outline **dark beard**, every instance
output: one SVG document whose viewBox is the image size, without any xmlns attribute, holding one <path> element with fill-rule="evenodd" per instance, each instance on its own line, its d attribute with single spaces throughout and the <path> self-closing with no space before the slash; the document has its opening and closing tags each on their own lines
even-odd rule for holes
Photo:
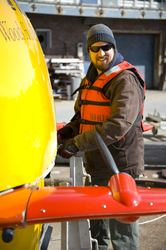
<svg viewBox="0 0 166 250">
<path fill-rule="evenodd" d="M 109 65 L 107 64 L 103 65 L 93 65 L 97 68 L 96 69 L 102 72 L 106 71 L 109 67 Z"/>
<path fill-rule="evenodd" d="M 96 63 L 94 64 L 93 64 L 97 71 L 98 70 L 102 72 L 105 72 L 109 67 L 109 63 L 99 65 Z"/>
</svg>

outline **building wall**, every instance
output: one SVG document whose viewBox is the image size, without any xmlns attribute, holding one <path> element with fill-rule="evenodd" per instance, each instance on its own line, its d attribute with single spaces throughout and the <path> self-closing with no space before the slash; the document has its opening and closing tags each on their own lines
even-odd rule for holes
<svg viewBox="0 0 166 250">
<path fill-rule="evenodd" d="M 156 50 L 154 56 L 155 65 L 154 70 L 155 74 L 153 87 L 156 89 L 160 88 L 160 80 L 163 70 L 164 66 L 164 62 L 166 41 L 166 20 L 152 20 L 140 19 L 106 18 L 99 18 L 81 17 L 58 15 L 48 15 L 27 13 L 28 18 L 29 17 L 32 24 L 35 29 L 41 28 L 44 29 L 50 29 L 52 32 L 52 48 L 43 47 L 43 51 L 45 55 L 54 55 L 63 57 L 67 55 L 77 57 L 77 43 L 85 43 L 85 39 L 87 32 L 92 25 L 99 23 L 104 23 L 112 29 L 114 33 L 133 33 L 154 34 L 156 37 L 155 42 L 155 46 Z"/>
<path fill-rule="evenodd" d="M 64 56 L 66 55 L 65 44 L 69 55 L 76 57 L 77 57 L 77 43 L 82 42 L 83 42 L 84 38 L 84 31 L 85 29 L 89 29 L 89 25 L 84 25 L 83 23 L 83 19 L 79 17 L 63 16 L 53 15 L 31 14 L 29 13 L 27 14 L 35 30 L 36 29 L 40 28 L 47 29 L 51 29 L 52 33 L 52 48 L 49 48 L 43 47 L 44 54 L 49 55 L 59 55 Z"/>
</svg>

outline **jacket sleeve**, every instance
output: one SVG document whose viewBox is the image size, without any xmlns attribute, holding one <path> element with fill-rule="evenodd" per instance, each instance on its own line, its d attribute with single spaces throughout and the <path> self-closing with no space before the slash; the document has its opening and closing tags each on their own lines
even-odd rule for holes
<svg viewBox="0 0 166 250">
<path fill-rule="evenodd" d="M 80 151 L 89 151 L 94 150 L 98 148 L 95 137 L 95 133 L 96 127 L 100 135 L 106 144 L 109 145 L 114 143 L 121 139 L 129 130 L 135 121 L 137 117 L 141 116 L 142 110 L 142 105 L 144 98 L 144 91 L 134 73 L 125 70 L 120 74 L 113 79 L 105 94 L 110 100 L 111 111 L 111 115 L 101 124 L 103 125 L 97 125 L 94 130 L 88 130 L 79 135 L 75 137 L 76 142 Z"/>
</svg>

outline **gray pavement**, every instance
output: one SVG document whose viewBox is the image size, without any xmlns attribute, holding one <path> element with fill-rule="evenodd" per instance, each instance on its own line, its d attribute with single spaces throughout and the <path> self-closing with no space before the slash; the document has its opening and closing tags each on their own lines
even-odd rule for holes
<svg viewBox="0 0 166 250">
<path fill-rule="evenodd" d="M 166 223 L 166 216 L 161 218 L 157 215 L 152 216 L 148 216 L 139 218 L 140 228 L 139 226 L 140 243 L 139 250 L 166 250 L 166 235 L 165 231 Z M 142 179 L 146 178 L 150 179 L 157 178 L 157 181 L 159 176 L 158 163 L 160 166 L 160 163 L 166 167 L 166 131 L 159 129 L 158 134 L 154 137 L 151 131 L 144 133 L 145 151 L 146 149 L 145 156 L 147 163 L 147 170 L 148 168 L 148 164 L 152 165 L 156 165 L 156 169 L 154 166 L 154 171 L 145 170 L 145 176 L 142 177 Z M 146 96 L 144 112 L 144 119 L 150 114 L 154 114 L 155 110 L 162 116 L 166 116 L 166 91 L 160 91 L 146 90 Z M 65 100 L 63 101 L 59 100 L 55 100 L 56 118 L 57 123 L 63 122 L 68 123 L 74 114 L 74 109 L 73 109 L 75 101 L 71 100 Z M 52 223 L 49 225 L 53 226 L 53 231 L 49 245 L 48 250 L 61 250 L 61 223 Z M 57 177 L 58 175 L 62 175 L 65 177 L 69 177 L 69 166 L 68 161 L 60 164 L 56 163 L 56 164 L 52 171 L 52 177 Z M 111 243 L 109 250 L 113 249 Z M 146 221 L 151 221 L 144 224 L 141 224 Z M 160 181 L 166 181 L 165 179 L 160 179 Z"/>
</svg>

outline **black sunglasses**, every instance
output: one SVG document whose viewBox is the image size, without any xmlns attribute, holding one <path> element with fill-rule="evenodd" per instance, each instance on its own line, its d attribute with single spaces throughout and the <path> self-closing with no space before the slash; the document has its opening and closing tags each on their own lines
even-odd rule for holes
<svg viewBox="0 0 166 250">
<path fill-rule="evenodd" d="M 90 47 L 90 50 L 93 52 L 99 52 L 100 49 L 104 50 L 102 51 L 107 51 L 111 49 L 113 46 L 112 44 L 106 44 L 108 45 L 100 46 L 96 46 Z"/>
</svg>

